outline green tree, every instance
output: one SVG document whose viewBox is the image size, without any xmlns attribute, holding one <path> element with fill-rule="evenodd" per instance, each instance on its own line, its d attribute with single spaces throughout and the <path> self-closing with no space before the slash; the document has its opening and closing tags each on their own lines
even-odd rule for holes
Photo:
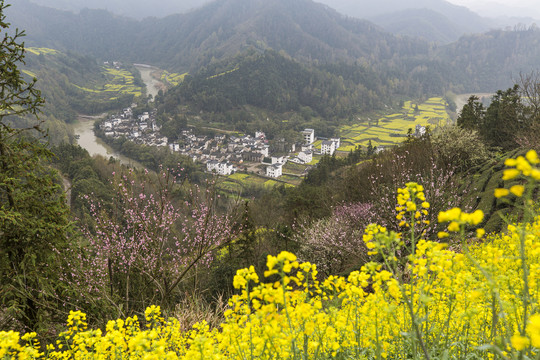
<svg viewBox="0 0 540 360">
<path fill-rule="evenodd" d="M 488 146 L 500 147 L 505 150 L 510 150 L 518 147 L 516 140 L 516 135 L 522 131 L 524 126 L 524 115 L 525 107 L 521 100 L 521 95 L 519 89 L 519 85 L 515 84 L 514 87 L 510 88 L 505 91 L 500 90 L 492 97 L 492 101 L 486 111 L 484 124 L 480 129 L 480 133 L 484 138 Z"/>
<path fill-rule="evenodd" d="M 9 6 L 0 0 L 0 32 L 4 32 L 0 46 L 0 279 L 0 318 L 6 321 L 0 323 L 1 328 L 16 328 L 20 330 L 37 329 L 53 316 L 65 316 L 57 311 L 61 307 L 60 295 L 64 290 L 58 276 L 62 252 L 67 246 L 67 232 L 70 225 L 68 209 L 58 181 L 58 176 L 46 163 L 52 154 L 35 135 L 45 136 L 37 123 L 33 127 L 15 129 L 8 119 L 13 116 L 37 115 L 43 102 L 39 92 L 34 87 L 36 79 L 30 82 L 24 80 L 18 67 L 24 61 L 24 46 L 19 42 L 24 33 L 17 30 L 14 35 L 7 34 L 9 24 L 5 22 L 4 10 Z"/>
<path fill-rule="evenodd" d="M 370 156 L 374 154 L 375 150 L 375 149 L 372 144 L 371 140 L 369 140 L 367 148 L 367 155 Z"/>
<path fill-rule="evenodd" d="M 480 130 L 483 124 L 485 115 L 485 110 L 483 104 L 479 100 L 479 98 L 475 95 L 471 95 L 468 100 L 468 101 L 463 107 L 461 111 L 457 120 L 457 125 L 463 129 Z"/>
</svg>

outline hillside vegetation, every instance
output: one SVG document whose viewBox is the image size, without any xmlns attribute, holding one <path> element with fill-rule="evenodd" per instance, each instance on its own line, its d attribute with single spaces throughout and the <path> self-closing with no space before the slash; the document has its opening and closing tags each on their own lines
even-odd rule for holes
<svg viewBox="0 0 540 360">
<path fill-rule="evenodd" d="M 486 106 L 473 95 L 459 113 L 455 125 L 449 125 L 450 98 L 441 96 L 451 87 L 483 86 L 475 76 L 452 77 L 459 72 L 440 51 L 459 52 L 459 47 L 437 48 L 420 41 L 395 37 L 364 21 L 344 18 L 323 6 L 304 0 L 221 0 L 188 15 L 138 22 L 89 10 L 77 15 L 49 10 L 24 13 L 42 43 L 25 49 L 18 32 L 5 34 L 0 45 L 0 109 L 0 358 L 75 359 L 89 358 L 282 359 L 534 359 L 540 350 L 540 224 L 538 200 L 540 193 L 540 74 L 523 75 L 514 87 L 496 92 Z M 156 123 L 167 138 L 182 141 L 178 134 L 190 124 L 195 135 L 260 130 L 268 131 L 268 145 L 282 154 L 301 139 L 298 131 L 308 126 L 329 137 L 342 131 L 345 154 L 313 157 L 313 169 L 305 174 L 306 165 L 285 164 L 283 181 L 258 177 L 246 172 L 219 179 L 203 171 L 187 157 L 170 152 L 168 146 L 145 146 L 124 137 L 110 140 L 114 147 L 142 162 L 148 169 L 129 169 L 112 158 L 92 157 L 82 148 L 65 143 L 51 148 L 38 111 L 64 125 L 77 112 L 97 113 L 139 99 L 133 115 L 156 109 Z M 164 76 L 178 85 L 153 99 L 145 98 L 136 70 L 111 60 L 139 58 L 170 64 Z M 71 45 L 102 60 L 61 50 Z M 9 31 L 0 0 L 0 31 Z M 529 32 L 524 42 L 533 41 L 537 30 L 530 29 L 507 34 Z M 483 52 L 495 51 L 500 42 L 478 40 L 489 45 Z M 199 152 L 215 146 L 206 140 L 197 146 Z M 498 62 L 520 47 L 503 41 L 510 49 Z M 44 14 L 59 22 L 39 20 Z"/>
<path fill-rule="evenodd" d="M 316 264 L 300 261 L 291 252 L 281 252 L 276 256 L 268 255 L 265 272 L 257 272 L 253 266 L 236 271 L 233 284 L 239 293 L 232 297 L 221 321 L 211 325 L 206 321 L 197 322 L 188 330 L 176 317 L 163 317 L 160 307 L 153 305 L 146 308 L 143 319 L 136 316 L 109 321 L 105 331 L 88 329 L 86 314 L 79 311 L 70 311 L 66 328 L 45 351 L 40 349 L 35 334 L 2 333 L 1 350 L 10 356 L 29 354 L 36 358 L 53 359 L 64 356 L 78 358 L 119 356 L 133 358 L 152 356 L 175 359 L 276 359 L 381 359 L 400 359 L 405 354 L 413 358 L 435 359 L 454 358 L 533 358 L 540 347 L 540 325 L 538 280 L 540 219 L 529 201 L 540 180 L 539 159 L 535 151 L 528 151 L 526 156 L 507 160 L 504 178 L 509 181 L 519 177 L 525 184 L 496 190 L 496 197 L 515 196 L 524 217 L 522 223 L 509 222 L 506 232 L 485 237 L 484 229 L 477 229 L 474 236 L 466 236 L 465 232 L 483 222 L 483 214 L 480 210 L 468 213 L 456 208 L 438 213 L 438 222 L 447 226 L 447 232 L 438 232 L 439 239 L 454 233 L 459 241 L 458 250 L 448 249 L 446 244 L 415 236 L 414 227 L 424 223 L 430 208 L 421 185 L 411 182 L 398 190 L 396 211 L 402 232 L 397 233 L 372 223 L 365 230 L 363 241 L 372 260 L 346 277 L 332 276 L 320 281 Z M 399 260 L 396 256 L 402 252 L 411 254 Z"/>
<path fill-rule="evenodd" d="M 370 22 L 343 16 L 326 6 L 307 0 L 286 1 L 282 0 L 244 2 L 238 0 L 216 1 L 186 14 L 172 15 L 162 19 L 150 18 L 140 21 L 119 17 L 104 11 L 84 10 L 78 15 L 32 4 L 27 0 L 20 0 L 8 11 L 14 25 L 28 30 L 27 44 L 73 51 L 106 60 L 114 59 L 127 62 L 152 64 L 173 72 L 193 74 L 216 61 L 228 59 L 249 48 L 282 51 L 300 63 L 325 65 L 338 62 L 353 63 L 358 62 L 364 66 L 371 67 L 384 77 L 406 89 L 408 95 L 441 95 L 450 90 L 459 93 L 478 91 L 492 91 L 511 86 L 514 77 L 521 72 L 529 72 L 538 66 L 537 44 L 540 34 L 535 28 L 519 28 L 509 31 L 495 30 L 485 34 L 468 35 L 447 46 L 437 46 L 418 39 L 392 35 Z M 469 25 L 479 23 L 462 14 L 453 17 Z"/>
<path fill-rule="evenodd" d="M 42 109 L 41 119 L 45 122 L 43 127 L 48 130 L 52 143 L 69 142 L 72 136 L 65 124 L 75 122 L 79 113 L 92 115 L 102 113 L 109 110 L 121 108 L 129 105 L 143 94 L 143 84 L 139 74 L 135 69 L 128 66 L 122 69 L 101 65 L 92 57 L 62 52 L 54 49 L 30 47 L 26 49 L 25 65 L 21 71 L 27 79 L 38 78 L 37 88 L 46 100 L 45 105 Z M 20 128 L 32 123 L 32 119 L 19 119 L 14 119 L 14 124 Z"/>
</svg>

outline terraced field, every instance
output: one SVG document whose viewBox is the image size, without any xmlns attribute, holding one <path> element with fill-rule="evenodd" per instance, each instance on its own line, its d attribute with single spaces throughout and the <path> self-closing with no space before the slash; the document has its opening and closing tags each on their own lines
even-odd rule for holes
<svg viewBox="0 0 540 360">
<path fill-rule="evenodd" d="M 429 126 L 432 128 L 439 126 L 444 126 L 450 119 L 446 109 L 446 104 L 444 99 L 439 97 L 434 97 L 421 104 L 415 104 L 410 101 L 406 101 L 403 106 L 400 113 L 395 113 L 361 123 L 340 127 L 341 147 L 337 150 L 344 151 L 354 150 L 357 145 L 367 146 L 370 140 L 373 146 L 391 146 L 400 143 L 405 139 L 409 128 L 414 132 L 416 125 Z M 314 146 L 320 148 L 320 144 L 318 141 Z"/>
<path fill-rule="evenodd" d="M 176 73 L 170 73 L 166 71 L 163 71 L 161 75 L 161 81 L 168 84 L 172 86 L 176 86 L 180 84 L 184 79 L 184 77 L 189 74 L 187 73 L 180 74 Z"/>
<path fill-rule="evenodd" d="M 56 49 L 44 48 L 32 47 L 29 47 L 25 48 L 25 51 L 32 53 L 36 55 L 45 54 L 56 54 L 60 51 L 54 50 Z"/>
<path fill-rule="evenodd" d="M 298 185 L 302 179 L 298 177 L 289 175 L 283 175 L 277 180 L 272 179 L 255 174 L 239 173 L 235 173 L 226 177 L 220 177 L 218 184 L 218 188 L 224 192 L 242 195 L 243 190 L 251 186 L 259 186 L 267 188 L 271 188 L 278 185 L 293 186 Z"/>
<path fill-rule="evenodd" d="M 104 68 L 103 73 L 107 79 L 107 83 L 97 89 L 93 89 L 79 86 L 74 84 L 74 86 L 83 91 L 101 94 L 110 94 L 109 100 L 113 100 L 116 99 L 118 94 L 132 94 L 136 97 L 142 96 L 142 87 L 135 85 L 133 75 L 129 71 L 110 68 Z"/>
</svg>

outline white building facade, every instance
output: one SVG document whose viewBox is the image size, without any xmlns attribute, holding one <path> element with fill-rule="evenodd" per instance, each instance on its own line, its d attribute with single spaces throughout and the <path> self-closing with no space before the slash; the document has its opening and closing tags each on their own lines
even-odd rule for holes
<svg viewBox="0 0 540 360">
<path fill-rule="evenodd" d="M 336 149 L 334 141 L 324 140 L 321 145 L 321 154 L 333 155 Z"/>
<path fill-rule="evenodd" d="M 303 151 L 298 154 L 298 158 L 305 163 L 309 163 L 313 160 L 313 156 L 312 151 L 308 151 Z"/>
<path fill-rule="evenodd" d="M 234 171 L 234 166 L 231 164 L 227 162 L 221 162 L 214 160 L 212 160 L 207 162 L 207 171 L 211 172 L 214 171 L 220 175 L 229 175 L 233 173 Z"/>
<path fill-rule="evenodd" d="M 282 164 L 277 163 L 266 167 L 266 175 L 270 177 L 277 178 L 281 176 L 282 174 Z"/>
<path fill-rule="evenodd" d="M 315 141 L 314 130 L 312 129 L 305 129 L 302 133 L 304 141 L 304 142 L 306 145 L 311 144 Z"/>
</svg>

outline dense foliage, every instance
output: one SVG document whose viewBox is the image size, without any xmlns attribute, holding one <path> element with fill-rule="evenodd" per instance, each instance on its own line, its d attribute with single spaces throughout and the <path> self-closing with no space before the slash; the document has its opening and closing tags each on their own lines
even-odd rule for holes
<svg viewBox="0 0 540 360">
<path fill-rule="evenodd" d="M 0 333 L 0 357 L 22 354 L 37 357 L 123 357 L 278 358 L 485 357 L 527 357 L 537 348 L 537 262 L 538 223 L 531 205 L 538 194 L 538 156 L 517 146 L 533 143 L 536 147 L 539 101 L 531 87 L 520 87 L 530 95 L 521 96 L 517 87 L 497 92 L 487 110 L 472 99 L 461 114 L 459 126 L 414 138 L 411 133 L 404 144 L 376 155 L 373 147 L 353 151 L 346 157 L 324 157 L 299 187 L 259 191 L 260 199 L 223 199 L 210 182 L 197 188 L 203 177 L 190 160 L 170 153 L 167 148 L 151 148 L 123 139 L 113 140 L 113 146 L 155 171 L 127 170 L 112 159 L 92 158 L 82 148 L 64 144 L 55 147 L 53 164 L 66 176 L 62 180 L 50 166 L 52 152 L 29 132 L 42 129 L 40 124 L 15 130 L 5 117 L 35 114 L 43 101 L 32 80 L 25 81 L 17 65 L 25 55 L 16 33 L 2 42 L 0 118 L 0 327 L 27 333 Z M 352 121 L 357 112 L 382 106 L 395 94 L 442 92 L 448 84 L 443 60 L 424 61 L 430 46 L 418 41 L 396 39 L 363 22 L 339 18 L 317 5 L 314 18 L 300 6 L 309 2 L 280 1 L 268 3 L 258 22 L 244 24 L 254 33 L 273 33 L 274 38 L 239 38 L 233 30 L 238 18 L 249 18 L 263 1 L 214 3 L 197 14 L 217 27 L 179 37 L 172 29 L 177 18 L 164 19 L 168 36 L 183 38 L 186 51 L 172 56 L 176 43 L 158 56 L 169 61 L 194 61 L 199 72 L 168 93 L 156 97 L 158 121 L 172 138 L 188 125 L 181 111 L 201 120 L 198 126 L 208 126 L 205 120 L 233 124 L 234 130 L 278 130 L 269 136 L 276 145 L 278 136 L 294 138 L 305 124 L 319 124 L 320 134 L 333 135 L 338 121 Z M 106 73 L 93 59 L 43 49 L 30 56 L 26 75 L 47 80 L 42 88 L 53 104 L 45 113 L 69 121 L 75 111 L 96 112 L 131 101 L 136 94 L 108 93 L 108 74 L 132 85 L 141 79 L 115 68 Z M 82 47 L 93 45 L 93 36 L 105 30 L 109 36 L 98 51 L 106 53 L 109 39 L 133 39 L 118 29 L 130 20 L 107 18 L 106 13 L 88 11 L 78 16 L 83 28 L 103 21 L 109 25 L 98 29 Z M 201 312 L 215 314 L 212 329 L 203 322 L 192 327 L 173 319 L 190 300 L 211 303 Z M 230 296 L 237 289 L 225 313 L 220 311 L 218 295 Z M 125 40 L 113 54 L 129 57 L 130 40 Z M 69 314 L 67 331 L 56 330 L 69 308 L 81 310 Z M 151 303 L 146 313 L 147 330 L 142 330 L 137 319 Z M 246 46 L 253 48 L 225 61 L 228 51 L 242 50 Z M 281 123 L 269 120 L 275 112 L 288 113 Z M 67 204 L 58 183 L 62 182 L 71 190 Z M 151 58 L 162 50 L 157 42 L 155 52 L 133 48 Z M 293 251 L 314 263 L 297 262 L 294 255 L 280 250 Z M 507 225 L 507 231 L 484 238 L 484 228 L 493 233 Z M 139 34 L 141 47 L 154 34 Z M 489 153 L 496 146 L 512 153 Z M 49 346 L 38 349 L 37 336 Z M 295 21 L 280 16 L 287 9 Z M 225 51 L 219 44 L 238 44 Z M 149 106 L 143 98 L 137 112 Z M 156 22 L 149 18 L 141 29 Z M 69 217 L 69 204 L 77 224 Z M 328 24 L 324 32 L 315 25 Z M 260 283 L 263 272 L 269 281 Z M 87 331 L 86 316 L 93 330 Z"/>
<path fill-rule="evenodd" d="M 21 323 L 25 329 L 38 329 L 46 318 L 53 318 L 60 315 L 56 310 L 61 302 L 61 296 L 68 290 L 59 279 L 57 269 L 62 266 L 63 255 L 68 246 L 68 233 L 70 229 L 69 210 L 65 203 L 58 181 L 58 174 L 46 165 L 52 154 L 41 142 L 43 134 L 40 130 L 40 123 L 34 119 L 44 101 L 35 87 L 35 81 L 26 82 L 21 75 L 20 65 L 24 58 L 24 49 L 20 42 L 23 33 L 17 31 L 12 35 L 6 33 L 8 25 L 5 21 L 4 2 L 0 0 L 0 32 L 4 32 L 0 45 L 0 229 L 0 302 L 2 327 Z M 26 116 L 34 116 L 32 127 L 15 129 L 8 120 L 11 116 Z"/>
<path fill-rule="evenodd" d="M 170 97 L 177 97 L 177 103 L 193 103 L 200 110 L 211 112 L 224 112 L 247 104 L 276 112 L 299 111 L 301 107 L 309 107 L 321 116 L 328 119 L 348 117 L 361 109 L 365 111 L 380 107 L 382 94 L 377 88 L 381 81 L 362 82 L 363 78 L 376 77 L 370 70 L 360 67 L 356 68 L 357 77 L 339 77 L 328 72 L 306 67 L 273 51 L 267 51 L 262 54 L 253 51 L 219 66 L 210 66 L 204 71 L 186 80 L 175 90 L 168 92 L 164 102 Z"/>
<path fill-rule="evenodd" d="M 505 180 L 520 178 L 524 184 L 496 190 L 496 197 L 512 196 L 523 200 L 520 205 L 525 214 L 524 223 L 509 223 L 506 232 L 484 238 L 484 229 L 477 229 L 475 238 L 464 236 L 467 227 L 476 227 L 483 219 L 482 211 L 467 213 L 457 208 L 438 213 L 438 222 L 448 225 L 448 232 L 455 233 L 461 242 L 459 251 L 448 250 L 444 244 L 416 237 L 412 229 L 420 222 L 418 212 L 430 209 L 421 185 L 410 183 L 398 190 L 396 211 L 405 232 L 396 233 L 376 224 L 369 225 L 362 238 L 371 255 L 377 255 L 380 262 L 371 262 L 346 277 L 331 276 L 320 282 L 315 264 L 298 261 L 296 256 L 288 252 L 268 256 L 264 282 L 253 266 L 239 270 L 234 278 L 234 287 L 241 292 L 229 300 L 229 308 L 220 327 L 211 329 L 206 322 L 195 324 L 191 330 L 182 331 L 178 319 L 161 317 L 160 308 L 152 305 L 145 310 L 145 328 L 141 327 L 138 317 L 108 321 L 105 331 L 87 329 L 86 315 L 76 310 L 70 313 L 66 330 L 59 334 L 55 343 L 40 349 L 35 332 L 21 336 L 14 332 L 2 332 L 0 350 L 7 356 L 29 355 L 35 358 L 107 358 L 113 355 L 120 358 L 225 359 L 358 359 L 403 358 L 444 359 L 450 357 L 460 359 L 490 358 L 497 359 L 534 359 L 540 345 L 540 326 L 538 276 L 540 219 L 530 201 L 533 191 L 540 179 L 539 158 L 535 151 L 529 151 L 526 156 L 506 160 Z M 396 256 L 404 250 L 411 255 L 401 259 Z M 447 232 L 439 232 L 439 237 L 449 236 Z"/>
<path fill-rule="evenodd" d="M 540 115 L 537 110 L 539 102 L 538 94 L 534 88 L 536 83 L 529 80 L 536 73 L 526 76 L 522 75 L 522 84 L 517 84 L 506 90 L 498 90 L 492 97 L 489 106 L 485 107 L 475 95 L 471 96 L 461 111 L 456 123 L 463 129 L 477 131 L 487 145 L 491 147 L 498 147 L 504 150 L 510 150 L 518 148 L 523 140 L 532 139 L 530 133 L 534 133 L 540 123 Z"/>
</svg>

